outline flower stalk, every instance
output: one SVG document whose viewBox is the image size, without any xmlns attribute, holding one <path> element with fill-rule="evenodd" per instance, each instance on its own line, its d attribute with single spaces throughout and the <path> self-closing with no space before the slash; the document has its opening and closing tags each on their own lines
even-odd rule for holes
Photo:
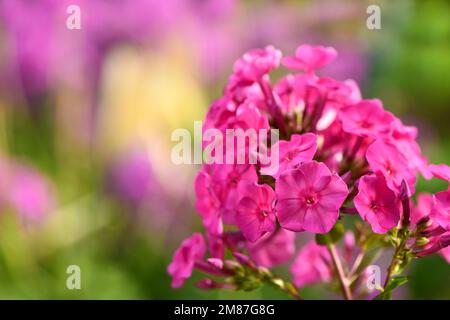
<svg viewBox="0 0 450 320">
<path fill-rule="evenodd" d="M 327 247 L 330 253 L 332 260 L 338 279 L 341 289 L 343 295 L 346 300 L 352 300 L 352 293 L 350 287 L 350 282 L 346 276 L 344 271 L 343 266 L 334 244 L 328 244 Z"/>
</svg>

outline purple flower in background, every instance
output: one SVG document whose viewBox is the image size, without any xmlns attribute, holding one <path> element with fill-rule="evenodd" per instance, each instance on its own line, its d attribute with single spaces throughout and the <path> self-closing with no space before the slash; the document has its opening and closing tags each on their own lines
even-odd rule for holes
<svg viewBox="0 0 450 320">
<path fill-rule="evenodd" d="M 4 22 L 3 26 L 6 32 L 6 42 L 7 54 L 12 63 L 6 63 L 0 68 L 8 70 L 10 76 L 17 75 L 27 97 L 32 98 L 64 82 L 74 88 L 87 85 L 96 90 L 102 62 L 107 52 L 118 43 L 154 42 L 165 34 L 172 22 L 176 21 L 183 10 L 179 10 L 182 0 L 159 1 L 155 0 L 114 1 L 102 0 L 43 0 L 39 1 L 19 0 L 7 0 L 0 2 L 0 16 Z M 78 5 L 80 9 L 81 30 L 69 30 L 66 26 L 66 20 L 70 15 L 65 11 L 69 5 Z"/>
<path fill-rule="evenodd" d="M 358 12 L 358 5 L 352 4 L 338 9 L 330 7 L 325 15 L 320 5 L 305 8 L 301 5 L 283 4 L 256 7 L 249 11 L 246 5 L 233 0 L 200 1 L 186 0 L 129 0 L 43 0 L 39 1 L 21 0 L 5 0 L 0 3 L 0 13 L 6 38 L 6 57 L 1 68 L 4 75 L 3 84 L 9 87 L 12 83 L 21 84 L 27 97 L 32 98 L 57 86 L 68 84 L 71 89 L 87 89 L 94 103 L 103 61 L 111 49 L 118 45 L 147 45 L 153 49 L 173 35 L 178 36 L 182 30 L 185 50 L 193 56 L 201 71 L 200 77 L 208 83 L 222 78 L 224 71 L 238 53 L 247 48 L 269 43 L 279 44 L 282 49 L 289 49 L 290 43 L 297 43 L 299 39 L 314 38 L 319 42 L 324 35 L 314 35 L 315 24 L 351 20 Z M 332 75 L 345 73 L 359 80 L 364 73 L 365 65 L 362 52 L 349 45 L 336 43 L 337 48 L 343 53 L 342 68 L 338 70 L 331 70 Z M 68 30 L 65 24 L 69 14 L 65 11 L 69 5 L 78 5 L 81 10 L 81 30 Z M 249 30 L 243 36 L 241 30 Z"/>
<path fill-rule="evenodd" d="M 154 192 L 158 188 L 148 155 L 145 151 L 134 151 L 120 158 L 113 167 L 111 171 L 111 188 L 119 197 L 127 201 L 135 204 L 140 202 L 148 196 L 150 191 Z"/>
<path fill-rule="evenodd" d="M 36 222 L 40 221 L 51 209 L 53 201 L 50 194 L 49 185 L 42 176 L 33 170 L 22 166 L 18 166 L 14 174 L 14 178 L 10 185 L 9 199 L 11 206 L 15 208 L 22 218 L 26 219 L 27 221 Z"/>
<path fill-rule="evenodd" d="M 124 213 L 135 225 L 154 232 L 160 232 L 167 236 L 167 240 L 179 240 L 176 235 L 181 234 L 189 223 L 190 215 L 189 210 L 193 211 L 193 207 L 192 202 L 189 197 L 171 193 L 158 175 L 152 164 L 152 160 L 146 148 L 137 148 L 125 152 L 116 158 L 108 170 L 105 179 L 106 188 L 114 198 L 124 205 Z"/>
<path fill-rule="evenodd" d="M 51 0 L 35 1 L 17 1 L 5 0 L 0 5 L 0 15 L 7 33 L 6 45 L 13 60 L 24 89 L 29 92 L 39 92 L 45 89 L 49 83 L 49 73 L 54 56 L 56 44 L 53 33 L 54 20 L 50 16 L 52 12 L 50 8 L 56 6 L 58 1 Z M 6 62 L 4 68 L 10 67 Z"/>
<path fill-rule="evenodd" d="M 53 192 L 50 184 L 45 177 L 33 169 L 24 165 L 15 163 L 2 159 L 0 166 L 0 175 L 2 179 L 0 190 L 0 196 L 2 209 L 7 208 L 18 214 L 21 220 L 25 223 L 37 223 L 43 220 L 48 213 L 53 209 L 54 205 Z"/>
</svg>

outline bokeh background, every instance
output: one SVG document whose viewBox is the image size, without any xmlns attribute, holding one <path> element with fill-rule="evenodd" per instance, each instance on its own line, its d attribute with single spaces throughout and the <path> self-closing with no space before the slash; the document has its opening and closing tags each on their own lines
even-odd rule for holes
<svg viewBox="0 0 450 320">
<path fill-rule="evenodd" d="M 341 79 L 352 78 L 359 81 L 364 97 L 381 97 L 386 107 L 420 129 L 420 140 L 425 154 L 435 163 L 450 162 L 450 2 L 413 0 L 383 1 L 343 0 L 283 1 L 193 0 L 0 0 L 0 298 L 58 299 L 71 298 L 99 299 L 254 298 L 285 298 L 282 294 L 267 288 L 248 293 L 201 291 L 188 282 L 184 289 L 172 290 L 165 270 L 173 251 L 182 239 L 201 227 L 194 208 L 193 181 L 198 166 L 175 166 L 170 160 L 170 133 L 177 128 L 193 129 L 193 121 L 203 118 L 210 102 L 219 96 L 235 61 L 245 50 L 272 44 L 290 55 L 300 43 L 332 45 L 340 52 L 337 61 L 322 73 Z M 450 267 L 439 255 L 417 260 L 409 271 L 412 280 L 397 296 L 404 299 L 450 299 Z M 81 266 L 82 290 L 66 289 L 66 267 L 73 264 Z M 371 3 L 381 6 L 382 30 L 368 30 L 366 9 Z M 81 30 L 68 30 L 66 9 L 71 3 L 81 7 Z M 331 298 L 320 285 L 303 290 L 305 298 Z M 438 182 L 419 182 L 419 189 L 436 191 L 444 186 Z M 279 268 L 278 273 L 288 276 L 285 268 Z"/>
</svg>

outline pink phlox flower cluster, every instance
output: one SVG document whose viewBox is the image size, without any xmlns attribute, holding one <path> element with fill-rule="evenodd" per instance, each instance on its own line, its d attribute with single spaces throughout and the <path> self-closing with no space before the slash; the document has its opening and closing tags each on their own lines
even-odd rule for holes
<svg viewBox="0 0 450 320">
<path fill-rule="evenodd" d="M 385 234 L 397 227 L 407 227 L 414 236 L 408 244 L 417 256 L 448 250 L 450 227 L 450 189 L 434 194 L 420 194 L 414 206 L 415 186 L 419 174 L 428 179 L 436 177 L 450 182 L 450 168 L 445 165 L 429 165 L 417 142 L 417 128 L 403 124 L 401 120 L 385 109 L 379 99 L 363 99 L 356 83 L 351 80 L 342 81 L 320 76 L 318 70 L 330 63 L 337 57 L 337 52 L 329 47 L 303 45 L 297 48 L 295 56 L 283 58 L 280 51 L 270 46 L 250 51 L 237 61 L 222 96 L 212 104 L 207 114 L 203 130 L 214 129 L 224 132 L 228 129 L 256 129 L 279 130 L 280 140 L 267 147 L 271 156 L 277 149 L 279 164 L 275 169 L 262 162 L 239 164 L 204 164 L 196 178 L 195 189 L 197 198 L 196 205 L 206 231 L 210 257 L 221 260 L 225 269 L 224 251 L 229 250 L 238 260 L 266 267 L 288 262 L 294 253 L 296 232 L 323 234 L 330 232 L 344 213 L 357 213 L 375 234 Z M 300 251 L 291 268 L 295 284 L 301 286 L 319 281 L 329 281 L 333 273 L 327 248 L 311 242 Z M 190 240 L 177 251 L 169 271 L 173 275 L 185 267 L 187 273 L 180 273 L 183 280 L 191 273 L 194 264 L 180 258 L 181 252 L 187 251 L 184 256 L 197 259 L 204 250 L 203 242 L 196 239 L 198 250 L 181 249 L 190 245 Z M 279 68 L 280 64 L 299 73 L 289 74 L 274 83 L 269 72 Z M 347 235 L 342 251 L 349 261 L 356 244 L 353 235 Z M 174 281 L 177 286 L 183 281 Z"/>
</svg>

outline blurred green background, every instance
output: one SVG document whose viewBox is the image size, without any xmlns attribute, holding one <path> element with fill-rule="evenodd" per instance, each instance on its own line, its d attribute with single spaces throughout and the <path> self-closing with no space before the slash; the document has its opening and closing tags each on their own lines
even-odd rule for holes
<svg viewBox="0 0 450 320">
<path fill-rule="evenodd" d="M 177 128 L 193 129 L 193 121 L 202 119 L 210 102 L 219 96 L 236 59 L 247 49 L 271 44 L 290 55 L 301 42 L 335 46 L 339 53 L 336 64 L 323 72 L 339 79 L 354 78 L 360 83 L 364 98 L 381 98 L 386 108 L 396 113 L 407 123 L 419 127 L 422 150 L 434 163 L 450 163 L 450 2 L 410 0 L 388 1 L 291 1 L 177 0 L 165 1 L 147 0 L 125 1 L 87 0 L 57 1 L 1 0 L 0 5 L 0 299 L 63 299 L 67 298 L 104 299 L 286 298 L 283 294 L 266 287 L 251 293 L 204 291 L 194 288 L 192 279 L 182 289 L 172 290 L 166 269 L 174 250 L 182 239 L 201 227 L 194 208 L 193 181 L 197 166 L 174 166 L 170 160 L 170 133 Z M 409 272 L 412 278 L 398 299 L 450 299 L 450 268 L 442 257 L 435 255 L 415 261 Z M 66 26 L 68 4 L 78 4 L 81 10 L 81 30 L 69 30 Z M 368 30 L 366 8 L 371 3 L 381 7 L 381 30 Z M 66 267 L 77 264 L 81 269 L 81 290 L 68 290 Z M 305 298 L 333 298 L 320 285 L 302 290 Z M 419 190 L 437 191 L 443 188 L 443 183 L 419 181 Z M 276 271 L 289 278 L 286 267 Z"/>
</svg>

